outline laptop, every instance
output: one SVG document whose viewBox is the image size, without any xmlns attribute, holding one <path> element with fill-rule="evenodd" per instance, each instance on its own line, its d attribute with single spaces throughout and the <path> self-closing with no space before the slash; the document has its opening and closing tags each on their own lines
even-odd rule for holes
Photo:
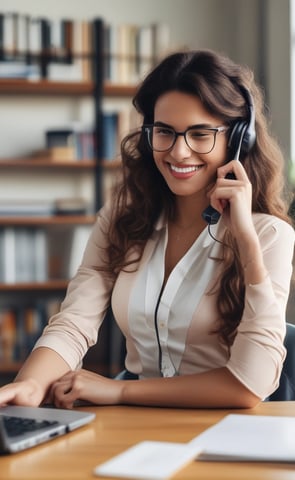
<svg viewBox="0 0 295 480">
<path fill-rule="evenodd" d="M 41 443 L 47 442 L 57 437 L 90 423 L 95 417 L 94 413 L 76 410 L 68 410 L 55 408 L 39 407 L 8 406 L 4 407 L 0 407 L 0 454 L 4 454 L 15 453 L 35 446 Z"/>
</svg>

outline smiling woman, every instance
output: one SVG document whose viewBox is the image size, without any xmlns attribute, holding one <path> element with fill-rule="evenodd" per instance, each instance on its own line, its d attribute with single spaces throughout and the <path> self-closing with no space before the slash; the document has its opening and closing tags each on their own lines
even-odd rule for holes
<svg viewBox="0 0 295 480">
<path fill-rule="evenodd" d="M 284 160 L 277 143 L 271 136 L 264 113 L 263 98 L 250 70 L 211 50 L 176 52 L 167 57 L 149 73 L 137 90 L 133 103 L 143 120 L 142 128 L 126 136 L 122 143 L 122 162 L 123 176 L 109 203 L 101 209 L 85 250 L 82 263 L 70 284 L 60 312 L 52 317 L 14 383 L 0 389 L 0 403 L 39 404 L 48 395 L 55 405 L 70 408 L 79 400 L 102 404 L 128 404 L 188 407 L 252 407 L 276 390 L 286 352 L 284 345 L 286 305 L 289 293 L 294 243 L 294 234 L 282 192 Z M 106 378 L 79 368 L 87 350 L 95 341 L 109 305 L 126 340 L 125 380 Z M 219 220 L 209 236 L 204 212 L 210 205 L 217 211 Z"/>
</svg>

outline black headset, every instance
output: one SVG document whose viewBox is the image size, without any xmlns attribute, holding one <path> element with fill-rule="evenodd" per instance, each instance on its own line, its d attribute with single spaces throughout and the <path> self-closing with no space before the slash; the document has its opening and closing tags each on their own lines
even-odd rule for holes
<svg viewBox="0 0 295 480">
<path fill-rule="evenodd" d="M 244 86 L 239 86 L 241 92 L 246 102 L 249 114 L 248 119 L 246 120 L 241 120 L 235 123 L 232 129 L 228 142 L 228 162 L 234 159 L 238 160 L 248 154 L 254 145 L 256 140 L 255 119 L 255 111 L 253 99 L 249 91 Z M 202 212 L 202 217 L 209 225 L 213 225 L 217 223 L 221 214 L 210 205 Z M 228 173 L 227 178 L 234 178 L 233 174 Z"/>
<path fill-rule="evenodd" d="M 231 160 L 234 158 L 241 156 L 242 158 L 248 154 L 254 145 L 256 140 L 255 119 L 255 112 L 254 103 L 251 95 L 249 91 L 244 86 L 239 86 L 241 92 L 246 102 L 249 114 L 248 119 L 236 122 L 231 132 L 228 143 L 229 154 L 228 159 Z"/>
</svg>

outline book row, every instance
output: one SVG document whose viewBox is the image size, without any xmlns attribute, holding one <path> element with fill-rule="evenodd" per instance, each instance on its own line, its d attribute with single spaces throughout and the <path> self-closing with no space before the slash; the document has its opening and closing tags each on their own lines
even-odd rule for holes
<svg viewBox="0 0 295 480">
<path fill-rule="evenodd" d="M 69 279 L 74 275 L 81 261 L 82 257 L 90 232 L 91 226 L 87 225 L 83 225 L 72 228 L 65 228 L 64 230 L 52 229 L 47 230 L 39 227 L 5 227 L 0 229 L 0 283 L 8 284 L 23 283 L 40 283 L 45 282 L 52 278 L 55 279 Z"/>
<path fill-rule="evenodd" d="M 32 304 L 20 306 L 14 306 L 6 305 L 0 306 L 0 362 L 6 363 L 15 362 L 20 362 L 24 360 L 32 349 L 36 341 L 39 337 L 51 316 L 59 311 L 61 300 L 49 300 L 45 302 L 36 302 Z"/>
<path fill-rule="evenodd" d="M 33 282 L 42 282 L 46 281 L 48 277 L 47 244 L 47 238 L 45 230 L 40 228 L 19 228 L 8 227 L 0 229 L 0 283 Z"/>
<path fill-rule="evenodd" d="M 34 217 L 40 218 L 63 215 L 68 216 L 94 214 L 93 209 L 87 200 L 82 197 L 68 197 L 64 198 L 58 198 L 54 200 L 47 200 L 42 201 L 38 199 L 34 200 L 26 200 L 22 199 L 16 200 L 0 200 L 0 217 Z M 3 242 L 3 234 L 1 231 L 0 238 Z"/>
<path fill-rule="evenodd" d="M 91 20 L 41 18 L 20 13 L 2 12 L 0 16 L 0 77 L 18 77 L 35 79 L 44 78 L 56 81 L 91 81 L 95 75 L 93 64 L 93 58 L 104 58 L 103 79 L 117 84 L 126 83 L 137 83 L 159 57 L 166 53 L 170 47 L 170 38 L 169 27 L 163 23 L 159 23 L 148 25 L 135 25 L 127 24 L 111 25 L 98 18 Z M 97 48 L 103 49 L 98 53 Z"/>
</svg>

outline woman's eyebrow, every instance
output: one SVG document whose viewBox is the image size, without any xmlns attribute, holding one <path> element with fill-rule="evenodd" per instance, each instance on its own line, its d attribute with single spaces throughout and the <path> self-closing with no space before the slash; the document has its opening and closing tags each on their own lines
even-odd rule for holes
<svg viewBox="0 0 295 480">
<path fill-rule="evenodd" d="M 199 124 L 195 124 L 187 126 L 186 129 L 197 128 L 195 129 L 210 128 L 216 128 L 216 126 L 211 124 L 205 123 L 201 123 Z M 174 129 L 175 130 L 173 126 L 164 122 L 158 121 L 154 122 L 155 127 L 156 126 L 160 126 Z"/>
<path fill-rule="evenodd" d="M 161 126 L 170 128 L 174 128 L 170 125 L 160 121 L 157 121 L 153 123 L 155 124 L 153 125 L 157 126 Z"/>
</svg>

